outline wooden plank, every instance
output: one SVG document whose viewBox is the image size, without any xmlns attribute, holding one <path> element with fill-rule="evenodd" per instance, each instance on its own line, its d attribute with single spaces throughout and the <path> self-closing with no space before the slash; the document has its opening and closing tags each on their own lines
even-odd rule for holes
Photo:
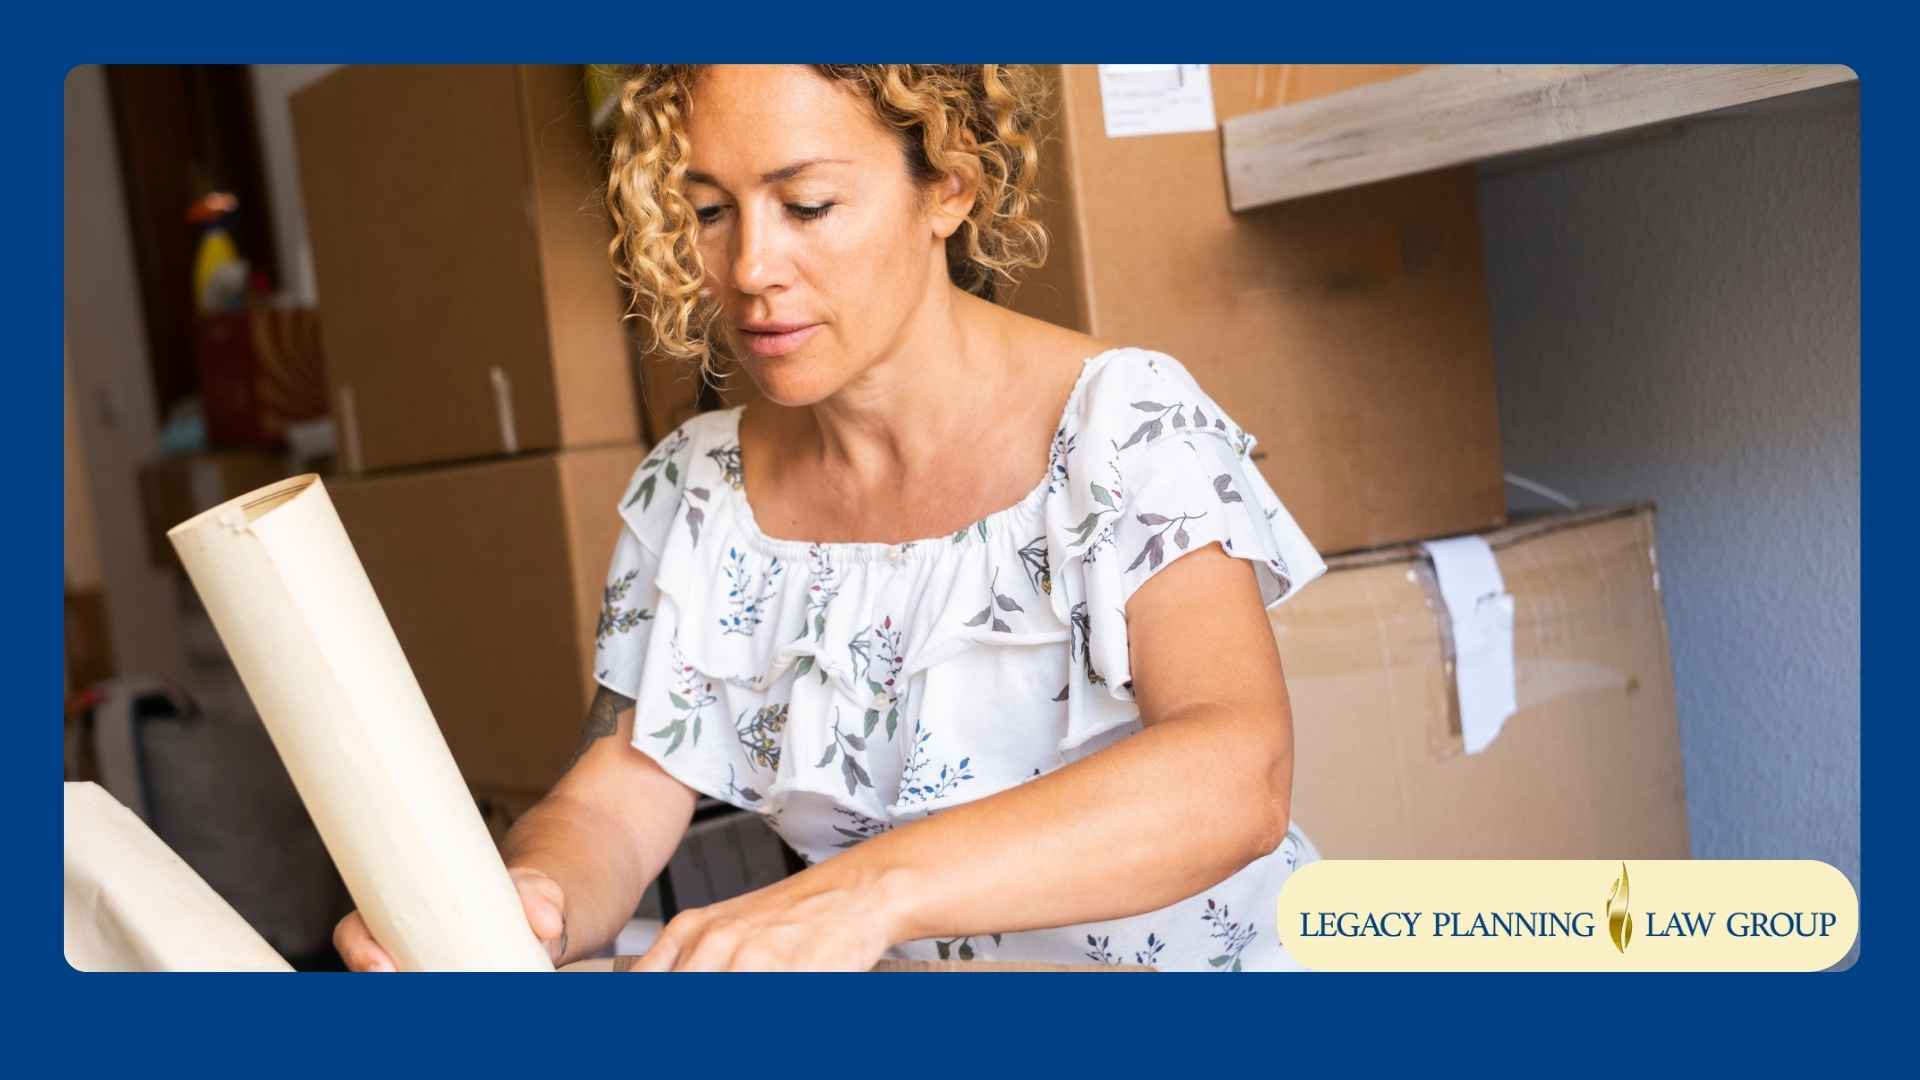
<svg viewBox="0 0 1920 1080">
<path fill-rule="evenodd" d="M 1445 65 L 1308 101 L 1230 118 L 1221 127 L 1230 206 L 1236 211 L 1349 187 L 1577 141 L 1856 80 L 1853 70 L 1837 65 Z"/>
</svg>

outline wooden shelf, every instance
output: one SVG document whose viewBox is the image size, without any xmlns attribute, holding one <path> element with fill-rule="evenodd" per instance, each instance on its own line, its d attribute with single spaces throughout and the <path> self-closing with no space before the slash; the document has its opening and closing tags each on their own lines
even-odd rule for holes
<svg viewBox="0 0 1920 1080">
<path fill-rule="evenodd" d="M 1228 119 L 1221 127 L 1230 206 L 1236 211 L 1413 174 L 1568 144 L 1856 80 L 1853 70 L 1842 65 L 1444 65 L 1315 99 Z"/>
</svg>

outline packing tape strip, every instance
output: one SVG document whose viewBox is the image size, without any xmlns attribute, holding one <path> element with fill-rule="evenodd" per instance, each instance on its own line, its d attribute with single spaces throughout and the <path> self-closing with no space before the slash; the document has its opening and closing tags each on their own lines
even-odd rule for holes
<svg viewBox="0 0 1920 1080">
<path fill-rule="evenodd" d="M 1421 545 L 1433 563 L 1437 583 L 1452 633 L 1455 683 L 1465 753 L 1477 754 L 1491 744 L 1517 707 L 1513 630 L 1514 598 L 1504 589 L 1504 581 L 1489 543 L 1476 535 L 1425 542 Z"/>
<path fill-rule="evenodd" d="M 489 377 L 492 387 L 503 452 L 510 455 L 520 451 L 514 415 L 510 377 L 499 365 L 489 368 Z"/>
</svg>

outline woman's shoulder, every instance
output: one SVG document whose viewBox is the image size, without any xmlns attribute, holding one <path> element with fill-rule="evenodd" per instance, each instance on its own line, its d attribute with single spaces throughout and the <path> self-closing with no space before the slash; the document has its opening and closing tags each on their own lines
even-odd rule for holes
<svg viewBox="0 0 1920 1080">
<path fill-rule="evenodd" d="M 1069 426 L 1096 437 L 1096 444 L 1111 449 L 1122 449 L 1175 433 L 1209 432 L 1237 442 L 1242 431 L 1181 361 L 1165 352 L 1138 346 L 1116 346 L 1092 357 L 1068 416 Z"/>
<path fill-rule="evenodd" d="M 740 454 L 735 434 L 739 407 L 699 413 L 683 422 L 652 447 L 631 475 L 617 505 L 621 517 L 643 543 L 659 551 L 659 542 L 688 497 L 703 501 L 710 497 L 714 483 L 738 483 Z"/>
</svg>

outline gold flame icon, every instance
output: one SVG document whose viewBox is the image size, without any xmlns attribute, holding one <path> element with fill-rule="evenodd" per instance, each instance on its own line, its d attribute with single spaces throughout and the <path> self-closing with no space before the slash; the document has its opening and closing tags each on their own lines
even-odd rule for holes
<svg viewBox="0 0 1920 1080">
<path fill-rule="evenodd" d="M 1606 911 L 1610 937 L 1617 950 L 1623 953 L 1632 939 L 1633 923 L 1629 908 L 1629 885 L 1627 872 L 1623 862 L 1621 869 L 1621 874 L 1612 887 L 1606 906 Z"/>
</svg>

